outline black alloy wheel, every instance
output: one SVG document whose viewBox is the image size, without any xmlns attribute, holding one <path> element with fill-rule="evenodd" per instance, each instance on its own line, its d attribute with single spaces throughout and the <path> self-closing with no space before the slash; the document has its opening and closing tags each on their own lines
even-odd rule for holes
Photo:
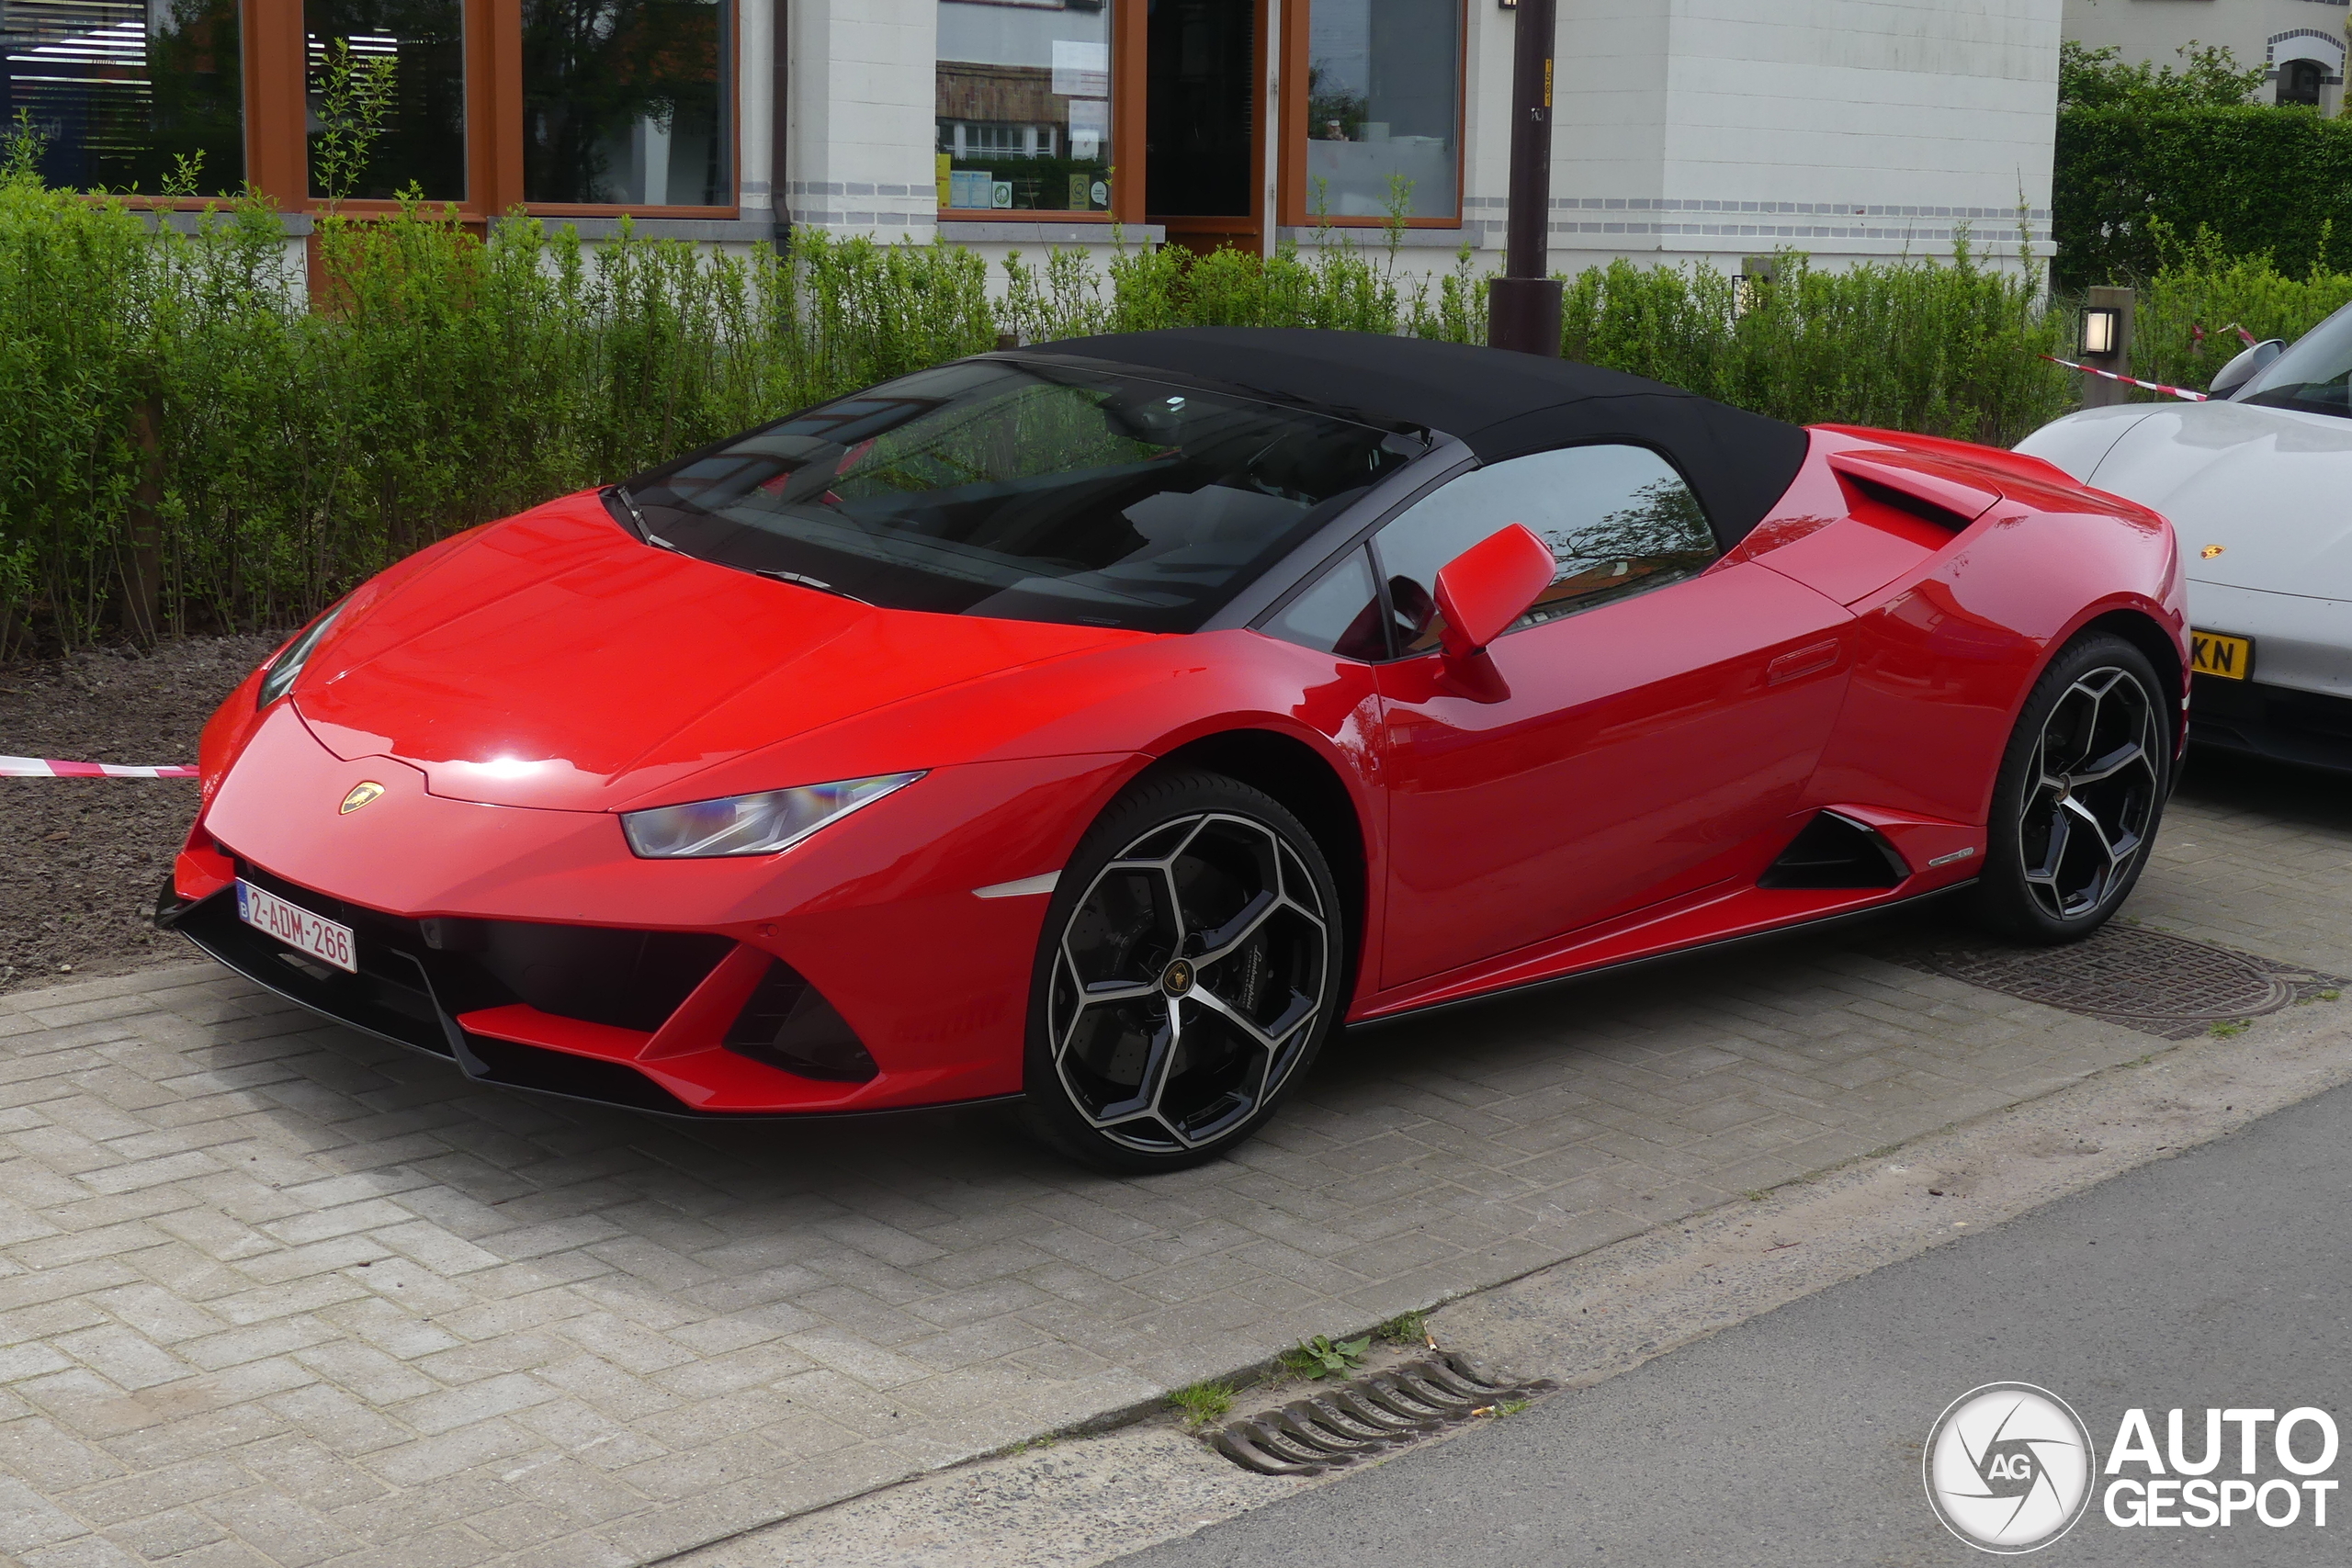
<svg viewBox="0 0 2352 1568">
<path fill-rule="evenodd" d="M 1144 781 L 1107 810 L 1061 875 L 1036 964 L 1025 1066 L 1026 1118 L 1034 1131 L 1058 1150 L 1101 1168 L 1134 1172 L 1182 1168 L 1230 1148 L 1261 1124 L 1312 1059 L 1336 1020 L 1343 964 L 1342 922 L 1334 882 L 1317 843 L 1293 815 L 1265 794 L 1218 775 L 1182 772 Z"/>
<path fill-rule="evenodd" d="M 2143 652 L 2118 637 L 2095 633 L 2064 648 L 2033 689 L 2011 740 L 1995 794 L 1984 874 L 1976 889 L 1979 918 L 2004 935 L 2036 943 L 2065 942 L 2087 936 L 2114 913 L 2136 882 L 2156 833 L 2171 776 L 2173 724 L 2159 693 L 2164 689 Z"/>
</svg>

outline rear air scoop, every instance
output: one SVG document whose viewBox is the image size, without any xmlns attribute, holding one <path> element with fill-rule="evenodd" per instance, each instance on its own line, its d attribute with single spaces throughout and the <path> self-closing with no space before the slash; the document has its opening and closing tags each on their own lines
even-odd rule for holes
<svg viewBox="0 0 2352 1568">
<path fill-rule="evenodd" d="M 488 804 L 603 810 L 757 749 L 967 680 L 1086 649 L 1140 639 L 1140 634 L 1059 625 L 877 609 L 830 593 L 680 557 L 628 537 L 592 496 L 569 498 L 497 526 L 435 571 L 394 588 L 322 648 L 297 689 L 296 706 L 322 742 L 339 757 L 390 756 L 422 770 L 434 795 Z"/>
<path fill-rule="evenodd" d="M 1815 454 L 1776 516 L 1766 521 L 1734 556 L 1748 558 L 1850 607 L 1924 568 L 2002 500 L 1996 481 L 1939 451 L 1909 451 L 1861 437 L 1883 434 L 1831 429 L 1814 431 Z"/>
</svg>

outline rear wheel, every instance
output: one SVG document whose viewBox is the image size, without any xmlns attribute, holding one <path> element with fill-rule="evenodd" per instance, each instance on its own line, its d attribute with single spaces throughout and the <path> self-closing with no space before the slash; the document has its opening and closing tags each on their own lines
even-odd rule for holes
<svg viewBox="0 0 2352 1568">
<path fill-rule="evenodd" d="M 1260 1126 L 1312 1060 L 1336 1019 L 1342 964 L 1342 925 L 1334 881 L 1315 841 L 1295 817 L 1269 795 L 1220 775 L 1186 772 L 1147 780 L 1119 798 L 1090 832 L 1059 881 L 1035 965 L 1024 1068 L 1027 1124 L 1049 1145 L 1095 1167 L 1131 1173 L 1182 1168 L 1229 1149 Z"/>
<path fill-rule="evenodd" d="M 2144 653 L 2118 637 L 2094 633 L 2065 647 L 2034 686 L 2010 742 L 1995 792 L 1984 870 L 1976 890 L 1976 911 L 1983 923 L 2013 939 L 2043 945 L 2080 940 L 2107 921 L 2135 885 L 2159 825 L 2169 778 L 2172 728 L 2159 693 L 2164 689 Z"/>
</svg>

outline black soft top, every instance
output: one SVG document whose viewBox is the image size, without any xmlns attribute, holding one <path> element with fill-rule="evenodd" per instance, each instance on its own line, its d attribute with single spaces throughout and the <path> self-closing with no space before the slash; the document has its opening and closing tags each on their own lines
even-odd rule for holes
<svg viewBox="0 0 2352 1568">
<path fill-rule="evenodd" d="M 1457 437 L 1487 462 L 1572 445 L 1616 440 L 1651 446 L 1673 460 L 1697 492 L 1723 545 L 1728 548 L 1764 518 L 1791 485 L 1807 453 L 1804 430 L 1641 378 L 1583 364 L 1476 346 L 1360 332 L 1307 329 L 1211 327 L 1091 336 L 1024 348 L 1023 355 L 1069 355 L 1170 372 L 1388 423 L 1418 425 Z"/>
</svg>

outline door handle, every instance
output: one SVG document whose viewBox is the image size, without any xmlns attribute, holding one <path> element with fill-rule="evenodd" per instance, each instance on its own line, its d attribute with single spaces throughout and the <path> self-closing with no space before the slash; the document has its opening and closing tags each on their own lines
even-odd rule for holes
<svg viewBox="0 0 2352 1568">
<path fill-rule="evenodd" d="M 1768 664 L 1768 685 L 1777 685 L 1835 666 L 1842 650 L 1839 641 L 1834 638 L 1810 645 L 1775 658 Z"/>
</svg>

